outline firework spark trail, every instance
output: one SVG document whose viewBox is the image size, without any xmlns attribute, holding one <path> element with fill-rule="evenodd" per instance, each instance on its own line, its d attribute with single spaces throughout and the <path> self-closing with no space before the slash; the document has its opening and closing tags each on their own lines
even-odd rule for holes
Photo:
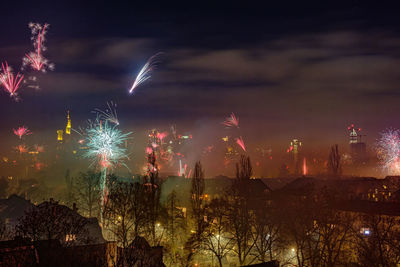
<svg viewBox="0 0 400 267">
<path fill-rule="evenodd" d="M 231 117 L 226 118 L 226 119 L 222 124 L 228 127 L 232 127 L 234 126 L 238 128 L 239 128 L 239 118 L 235 116 L 236 115 L 232 112 L 230 116 Z"/>
<path fill-rule="evenodd" d="M 86 131 L 86 141 L 87 151 L 84 155 L 84 157 L 92 159 L 92 164 L 98 164 L 102 170 L 101 181 L 100 179 L 102 206 L 103 206 L 106 196 L 107 170 L 119 164 L 121 164 L 127 167 L 123 162 L 124 159 L 128 159 L 127 150 L 123 146 L 126 140 L 128 140 L 131 133 L 123 133 L 114 126 L 110 127 L 107 120 L 103 122 L 97 118 L 96 122 L 89 121 L 89 125 Z"/>
<path fill-rule="evenodd" d="M 400 131 L 396 129 L 389 129 L 381 133 L 381 137 L 377 143 L 377 154 L 378 158 L 381 162 L 382 168 L 391 174 L 396 174 L 396 175 L 400 174 Z"/>
<path fill-rule="evenodd" d="M 159 62 L 158 60 L 157 62 L 157 57 L 163 53 L 158 53 L 150 57 L 150 58 L 142 68 L 136 78 L 132 86 L 129 91 L 130 94 L 140 85 L 146 81 L 150 78 L 153 71 L 156 67 Z"/>
<path fill-rule="evenodd" d="M 8 66 L 7 62 L 3 63 L 2 64 L 2 72 L 0 76 L 0 80 L 5 90 L 9 93 L 10 93 L 10 97 L 15 97 L 17 100 L 17 93 L 16 93 L 19 88 L 20 84 L 23 79 L 24 76 L 18 72 L 14 77 L 14 75 L 11 68 Z"/>
<path fill-rule="evenodd" d="M 22 136 L 29 135 L 33 133 L 25 126 L 22 126 L 16 129 L 13 129 L 14 134 L 18 136 L 20 140 L 21 138 L 22 140 Z"/>
<path fill-rule="evenodd" d="M 243 150 L 244 151 L 246 152 L 246 150 L 244 142 L 242 137 L 241 136 L 238 138 L 236 138 L 236 142 Z"/>
<path fill-rule="evenodd" d="M 107 103 L 107 107 L 104 111 L 96 108 L 93 112 L 97 114 L 98 118 L 101 120 L 106 120 L 115 124 L 115 125 L 119 125 L 119 122 L 117 114 L 117 104 L 112 101 L 108 102 Z"/>
<path fill-rule="evenodd" d="M 187 164 L 184 164 L 182 168 L 182 163 L 180 159 L 179 161 L 179 165 L 178 176 L 184 176 L 185 178 L 189 178 L 191 173 L 191 168 L 189 171 L 189 175 L 187 171 L 188 170 L 187 168 Z"/>
<path fill-rule="evenodd" d="M 43 56 L 43 52 L 47 49 L 44 45 L 45 40 L 46 42 L 45 36 L 47 32 L 47 28 L 49 27 L 49 24 L 42 25 L 38 23 L 32 23 L 32 22 L 28 25 L 31 30 L 32 35 L 31 40 L 33 41 L 34 51 L 26 54 L 23 58 L 23 62 L 22 69 L 27 66 L 29 66 L 33 69 L 39 71 L 46 72 L 46 69 L 53 70 L 55 65 L 51 63 Z"/>
</svg>

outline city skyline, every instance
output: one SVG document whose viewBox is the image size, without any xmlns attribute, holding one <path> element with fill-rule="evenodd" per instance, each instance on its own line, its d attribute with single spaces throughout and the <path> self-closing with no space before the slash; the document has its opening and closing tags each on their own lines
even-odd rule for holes
<svg viewBox="0 0 400 267">
<path fill-rule="evenodd" d="M 89 4 L 79 8 L 64 3 L 50 13 L 45 3 L 32 6 L 41 11 L 30 16 L 23 11 L 5 21 L 2 35 L 9 37 L 0 42 L 0 57 L 18 70 L 23 56 L 30 47 L 28 22 L 50 23 L 47 38 L 47 56 L 55 65 L 55 69 L 37 77 L 41 89 L 37 90 L 23 85 L 20 90 L 21 101 L 16 103 L 2 92 L 1 102 L 2 140 L 9 140 L 11 129 L 25 124 L 36 133 L 46 132 L 46 138 L 53 136 L 68 109 L 72 112 L 75 124 L 82 126 L 95 108 L 104 107 L 107 101 L 116 101 L 123 128 L 141 135 L 151 128 L 167 128 L 171 123 L 199 135 L 212 132 L 208 138 L 222 135 L 219 122 L 233 111 L 239 116 L 249 143 L 265 142 L 272 145 L 284 146 L 289 139 L 300 138 L 310 146 L 345 144 L 345 127 L 353 122 L 367 131 L 365 139 L 371 146 L 379 137 L 379 133 L 390 127 L 399 128 L 397 120 L 397 53 L 396 43 L 400 41 L 396 31 L 399 25 L 391 19 L 389 8 L 375 10 L 372 6 L 362 6 L 352 3 L 327 7 L 300 5 L 295 14 L 280 4 L 258 11 L 246 6 L 249 13 L 239 11 L 233 6 L 218 5 L 210 9 L 205 7 L 197 9 L 186 6 L 157 6 L 142 4 L 132 10 L 138 16 L 128 16 L 123 4 L 115 5 L 116 19 L 102 22 L 101 18 L 107 10 L 107 5 L 98 4 L 94 13 Z M 165 54 L 152 78 L 132 95 L 127 93 L 136 75 L 149 57 L 158 52 Z M 226 10 L 224 19 L 217 17 L 221 10 Z M 189 31 L 191 26 L 197 26 L 198 31 Z M 181 21 L 188 21 L 188 26 L 182 27 Z M 182 14 L 186 7 L 191 16 Z M 13 4 L 9 4 L 10 11 L 16 8 Z M 153 23 L 146 23 L 149 18 Z"/>
</svg>

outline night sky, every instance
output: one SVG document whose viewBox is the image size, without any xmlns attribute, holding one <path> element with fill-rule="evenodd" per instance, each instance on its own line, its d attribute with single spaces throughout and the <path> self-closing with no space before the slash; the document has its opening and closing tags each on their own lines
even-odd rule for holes
<svg viewBox="0 0 400 267">
<path fill-rule="evenodd" d="M 240 4 L 224 3 L 208 5 L 200 0 L 197 5 L 191 1 L 177 5 L 165 0 L 162 4 L 151 1 L 120 3 L 111 2 L 92 4 L 32 1 L 24 5 L 17 1 L 7 1 L 1 8 L 0 58 L 19 70 L 23 55 L 31 49 L 29 22 L 49 23 L 46 58 L 55 63 L 55 71 L 37 75 L 40 90 L 24 87 L 20 89 L 21 101 L 16 103 L 3 90 L 0 95 L 0 143 L 3 151 L 11 149 L 6 141 L 14 137 L 11 129 L 25 124 L 38 136 L 56 138 L 56 130 L 65 127 L 66 110 L 70 110 L 73 126 L 85 125 L 85 120 L 93 117 L 93 108 L 103 108 L 108 100 L 117 101 L 122 130 L 133 130 L 135 141 L 144 140 L 145 130 L 153 128 L 167 129 L 170 124 L 176 124 L 179 130 L 192 132 L 201 146 L 213 143 L 226 133 L 220 122 L 233 111 L 240 119 L 242 133 L 249 145 L 266 144 L 283 151 L 292 138 L 300 138 L 307 147 L 321 147 L 326 150 L 334 143 L 345 144 L 347 140 L 346 127 L 352 122 L 363 129 L 368 145 L 372 146 L 380 131 L 389 127 L 400 128 L 399 82 L 400 72 L 400 22 L 397 8 L 390 6 L 375 6 L 361 5 L 362 1 L 346 1 L 346 5 L 322 3 L 306 5 L 301 1 L 294 5 L 289 1 L 276 5 L 264 6 L 245 1 Z M 127 93 L 136 75 L 148 58 L 158 52 L 164 52 L 161 63 L 150 80 L 137 89 L 133 96 Z"/>
</svg>

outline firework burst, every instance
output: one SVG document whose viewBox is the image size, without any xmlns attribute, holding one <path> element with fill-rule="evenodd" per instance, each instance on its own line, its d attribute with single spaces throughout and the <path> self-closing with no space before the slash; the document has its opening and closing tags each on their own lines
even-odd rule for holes
<svg viewBox="0 0 400 267">
<path fill-rule="evenodd" d="M 84 155 L 84 157 L 92 159 L 92 164 L 98 164 L 102 171 L 100 183 L 102 195 L 101 196 L 102 201 L 101 204 L 103 205 L 105 201 L 107 189 L 106 188 L 107 181 L 106 180 L 108 169 L 112 168 L 118 164 L 121 164 L 127 167 L 123 161 L 128 158 L 127 151 L 123 146 L 123 145 L 131 133 L 123 133 L 114 126 L 110 127 L 107 120 L 103 122 L 100 120 L 96 120 L 96 122 L 89 123 L 89 127 L 87 129 L 85 134 L 86 138 L 86 145 L 88 149 Z"/>
<path fill-rule="evenodd" d="M 396 129 L 389 129 L 381 133 L 381 136 L 377 143 L 377 154 L 382 166 L 382 168 L 390 174 L 394 174 L 396 175 L 400 174 L 400 131 Z"/>
<path fill-rule="evenodd" d="M 126 149 L 122 146 L 129 137 L 130 133 L 123 133 L 114 126 L 112 127 L 108 126 L 108 121 L 98 121 L 98 123 L 92 123 L 86 131 L 86 145 L 88 149 L 84 156 L 87 158 L 93 159 L 93 163 L 99 163 L 102 168 L 109 168 L 114 166 L 119 163 L 124 164 L 121 160 L 129 158 L 126 153 Z"/>
<path fill-rule="evenodd" d="M 16 129 L 13 129 L 14 134 L 18 136 L 20 140 L 21 138 L 22 140 L 22 136 L 29 135 L 33 133 L 27 128 L 28 127 L 22 126 Z"/>
<path fill-rule="evenodd" d="M 34 51 L 27 53 L 23 59 L 23 63 L 22 68 L 29 66 L 33 69 L 37 71 L 46 72 L 47 69 L 52 70 L 54 69 L 54 64 L 50 63 L 43 55 L 44 51 L 47 49 L 44 44 L 46 40 L 45 37 L 49 24 L 42 25 L 38 23 L 32 23 L 32 22 L 28 25 L 31 30 L 32 37 L 31 38 L 34 47 Z"/>
<path fill-rule="evenodd" d="M 11 67 L 8 66 L 7 62 L 4 63 L 2 63 L 2 72 L 0 75 L 0 81 L 4 88 L 10 95 L 10 97 L 15 97 L 17 100 L 17 91 L 19 88 L 24 76 L 18 72 L 14 77 Z"/>
<path fill-rule="evenodd" d="M 238 138 L 236 138 L 236 142 L 242 149 L 242 150 L 246 152 L 246 148 L 242 137 L 241 136 Z"/>
<path fill-rule="evenodd" d="M 232 126 L 239 128 L 239 118 L 235 116 L 236 115 L 232 112 L 230 116 L 231 117 L 226 118 L 226 119 L 222 124 L 228 127 L 234 127 Z"/>
<path fill-rule="evenodd" d="M 151 75 L 153 71 L 156 67 L 159 62 L 157 59 L 162 53 L 158 53 L 150 57 L 150 58 L 142 68 L 136 78 L 132 86 L 129 91 L 130 94 L 140 85 L 149 79 L 150 79 Z"/>
<path fill-rule="evenodd" d="M 116 125 L 119 125 L 119 122 L 117 114 L 117 104 L 112 101 L 108 102 L 107 103 L 107 107 L 104 111 L 96 108 L 93 112 L 97 114 L 98 118 L 101 120 L 108 121 Z"/>
</svg>

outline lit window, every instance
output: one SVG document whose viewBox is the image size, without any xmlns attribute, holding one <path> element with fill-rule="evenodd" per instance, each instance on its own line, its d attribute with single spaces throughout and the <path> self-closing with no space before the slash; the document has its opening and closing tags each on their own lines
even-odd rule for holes
<svg viewBox="0 0 400 267">
<path fill-rule="evenodd" d="M 364 227 L 360 229 L 360 233 L 364 235 L 368 236 L 372 233 L 371 232 L 369 228 L 366 228 Z"/>
<path fill-rule="evenodd" d="M 76 240 L 76 235 L 74 234 L 67 234 L 65 238 L 66 243 L 67 242 L 71 242 Z"/>
</svg>

